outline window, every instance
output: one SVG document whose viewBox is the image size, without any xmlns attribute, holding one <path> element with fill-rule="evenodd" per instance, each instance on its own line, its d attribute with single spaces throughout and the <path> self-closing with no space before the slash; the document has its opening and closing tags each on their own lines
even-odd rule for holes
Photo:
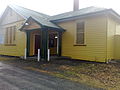
<svg viewBox="0 0 120 90">
<path fill-rule="evenodd" d="M 15 38 L 16 26 L 10 26 L 12 27 L 7 27 L 6 30 L 6 42 L 4 43 L 9 44 L 15 44 Z"/>
<path fill-rule="evenodd" d="M 76 37 L 76 44 L 84 44 L 85 43 L 84 40 L 84 22 L 78 22 L 77 24 Z"/>
</svg>

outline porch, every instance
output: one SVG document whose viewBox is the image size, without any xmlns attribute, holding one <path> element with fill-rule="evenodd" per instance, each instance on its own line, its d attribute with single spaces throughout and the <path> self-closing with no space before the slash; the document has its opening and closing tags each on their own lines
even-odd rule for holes
<svg viewBox="0 0 120 90">
<path fill-rule="evenodd" d="M 42 31 L 41 29 L 37 29 L 32 31 L 27 31 L 26 34 L 27 38 L 26 39 L 27 43 L 26 44 L 26 54 L 27 52 L 26 56 L 29 57 L 38 57 L 42 60 L 48 60 L 49 56 L 61 56 L 61 33 L 56 31 L 51 30 L 47 31 L 48 30 Z M 40 54 L 39 56 L 37 55 Z"/>
<path fill-rule="evenodd" d="M 46 26 L 44 26 L 38 23 L 37 21 L 30 17 L 24 24 L 20 30 L 25 32 L 26 34 L 26 45 L 25 54 L 25 58 L 30 57 L 35 57 L 33 58 L 37 57 L 41 60 L 44 61 L 42 60 L 47 61 L 50 57 L 51 56 L 61 56 L 61 52 L 62 36 L 63 30 L 59 28 L 55 28 Z"/>
</svg>

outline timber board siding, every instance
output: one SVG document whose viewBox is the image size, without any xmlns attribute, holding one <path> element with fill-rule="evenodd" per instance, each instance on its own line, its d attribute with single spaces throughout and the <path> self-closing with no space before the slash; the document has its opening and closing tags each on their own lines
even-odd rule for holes
<svg viewBox="0 0 120 90">
<path fill-rule="evenodd" d="M 22 32 L 18 30 L 22 25 L 23 24 L 25 20 L 19 15 L 13 11 L 12 10 L 12 14 L 10 17 L 10 8 L 6 13 L 4 17 L 2 18 L 2 22 L 0 24 L 2 28 L 2 31 L 0 28 L 0 32 L 3 31 L 5 32 L 7 27 L 14 26 L 16 26 L 16 33 L 15 40 L 16 38 L 15 43 L 15 45 L 5 45 L 5 42 L 4 44 L 0 44 L 0 55 L 4 55 L 15 56 L 24 56 L 24 50 L 26 46 L 26 37 L 25 32 Z M 5 34 L 4 37 L 5 39 Z"/>
<path fill-rule="evenodd" d="M 29 30 L 41 28 L 41 26 L 34 21 L 30 19 L 30 20 L 27 21 L 29 25 L 24 26 L 23 30 Z"/>
<path fill-rule="evenodd" d="M 108 18 L 108 27 L 107 31 L 108 29 L 107 40 L 107 58 L 110 59 L 120 59 L 120 42 L 119 44 L 120 40 L 120 35 L 119 37 L 120 33 L 120 26 L 119 22 L 118 22 L 115 20 L 109 17 Z"/>
<path fill-rule="evenodd" d="M 120 35 L 115 35 L 114 38 L 115 39 L 114 44 L 114 51 L 115 49 L 114 54 L 114 59 L 119 59 L 120 61 Z"/>
<path fill-rule="evenodd" d="M 1 24 L 2 25 L 4 25 L 17 22 L 18 21 L 24 20 L 21 16 L 11 9 L 9 8 L 7 11 L 7 12 L 2 19 Z M 10 15 L 11 13 L 12 11 L 12 15 Z"/>
<path fill-rule="evenodd" d="M 117 40 L 119 40 L 119 36 L 118 39 L 116 35 L 120 36 L 118 35 L 120 35 L 120 23 L 113 19 L 109 17 L 108 18 L 108 27 L 107 31 L 108 29 L 107 34 L 107 58 L 110 59 L 118 59 L 119 56 L 116 55 L 118 55 L 117 52 L 120 52 L 119 49 L 120 47 L 117 46 L 120 45 L 119 43 L 120 41 Z"/>
<path fill-rule="evenodd" d="M 59 25 L 65 29 L 66 29 L 66 32 L 63 33 L 62 42 L 62 55 L 64 56 L 68 56 L 73 58 L 76 59 L 88 60 L 92 61 L 105 62 L 106 58 L 106 39 L 107 35 L 106 37 L 107 26 L 106 21 L 106 17 L 102 16 L 93 17 L 82 20 L 79 21 L 84 21 L 85 23 L 85 38 L 86 46 L 74 46 L 76 31 L 76 21 L 70 21 L 62 23 L 59 23 Z"/>
<path fill-rule="evenodd" d="M 108 22 L 107 35 L 107 59 L 114 59 L 114 36 L 116 33 L 116 27 L 117 23 L 113 20 L 109 18 L 108 17 Z"/>
<path fill-rule="evenodd" d="M 16 35 L 15 39 L 16 37 L 15 44 L 16 45 L 12 46 L 3 44 L 0 44 L 0 54 L 3 55 L 17 56 L 24 56 L 24 51 L 26 44 L 26 37 L 25 32 L 22 32 L 18 30 L 22 22 L 17 22 L 19 23 L 10 24 L 5 26 L 5 27 L 12 26 L 16 25 L 17 29 L 16 31 Z"/>
</svg>

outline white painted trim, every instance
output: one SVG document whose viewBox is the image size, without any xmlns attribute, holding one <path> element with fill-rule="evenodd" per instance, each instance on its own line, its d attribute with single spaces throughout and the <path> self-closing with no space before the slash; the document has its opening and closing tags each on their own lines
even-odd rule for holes
<svg viewBox="0 0 120 90">
<path fill-rule="evenodd" d="M 25 48 L 24 54 L 24 58 L 26 61 L 27 57 L 27 48 Z"/>
<path fill-rule="evenodd" d="M 59 52 L 59 39 L 61 37 L 59 37 L 57 32 L 57 38 L 58 36 L 57 41 L 57 55 Z"/>
<path fill-rule="evenodd" d="M 40 54 L 40 49 L 38 49 L 38 62 L 39 62 L 41 57 Z"/>
<path fill-rule="evenodd" d="M 50 49 L 48 49 L 48 61 L 50 61 Z"/>
</svg>

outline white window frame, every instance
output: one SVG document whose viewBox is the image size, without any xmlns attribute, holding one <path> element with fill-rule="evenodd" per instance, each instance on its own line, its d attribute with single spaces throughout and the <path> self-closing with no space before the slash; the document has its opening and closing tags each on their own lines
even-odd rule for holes
<svg viewBox="0 0 120 90">
<path fill-rule="evenodd" d="M 6 35 L 5 40 L 5 45 L 15 45 L 16 37 L 16 25 L 12 26 L 6 27 L 6 30 L 5 37 Z M 13 37 L 13 35 L 14 35 L 14 36 Z"/>
<path fill-rule="evenodd" d="M 80 46 L 78 45 L 82 46 L 86 46 L 86 41 L 85 32 L 86 34 L 85 25 L 85 21 L 77 21 L 76 24 L 75 37 L 75 43 L 74 41 L 75 44 L 74 45 L 78 46 L 76 45 Z M 80 33 L 84 33 L 84 43 L 77 43 L 77 31 L 78 29 L 77 24 L 79 23 L 83 23 L 84 24 L 83 28 L 85 29 L 82 31 L 85 31 Z"/>
</svg>

